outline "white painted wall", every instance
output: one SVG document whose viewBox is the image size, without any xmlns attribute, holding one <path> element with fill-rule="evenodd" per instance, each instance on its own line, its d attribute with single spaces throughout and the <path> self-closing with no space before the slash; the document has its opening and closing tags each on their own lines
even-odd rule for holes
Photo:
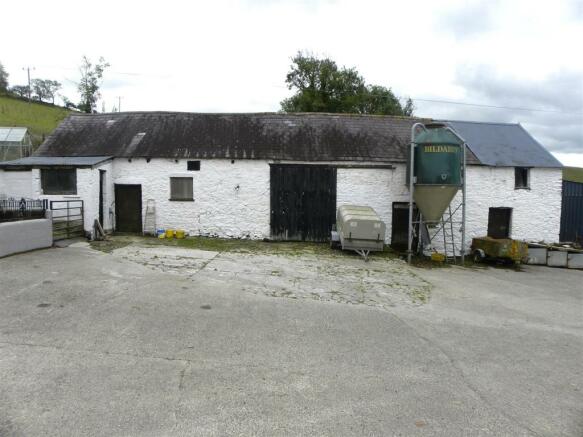
<svg viewBox="0 0 583 437">
<path fill-rule="evenodd" d="M 79 168 L 76 170 L 77 176 L 77 195 L 46 195 L 42 192 L 40 170 L 36 169 L 32 169 L 32 197 L 36 198 L 52 200 L 83 200 L 84 216 L 84 228 L 86 233 L 93 234 L 93 228 L 94 220 L 99 217 L 99 190 L 100 182 L 99 170 L 106 170 L 105 199 L 104 223 L 102 225 L 106 231 L 113 229 L 112 215 L 109 214 L 109 206 L 113 201 L 113 168 L 112 161 L 109 161 L 93 168 Z M 56 219 L 61 213 L 56 211 L 54 214 Z M 64 204 L 58 207 L 64 207 Z"/>
<path fill-rule="evenodd" d="M 388 244 L 391 238 L 392 208 L 393 202 L 408 202 L 408 190 L 405 184 L 405 165 L 396 165 L 394 169 L 387 169 L 339 168 L 337 172 L 337 207 L 346 204 L 371 206 L 376 211 L 387 226 L 385 240 Z"/>
<path fill-rule="evenodd" d="M 25 198 L 31 198 L 33 190 L 31 174 L 31 170 L 25 171 L 10 171 L 0 170 L 0 198 L 4 197 Z"/>
<path fill-rule="evenodd" d="M 267 161 L 245 160 L 237 160 L 233 163 L 229 160 L 202 160 L 200 171 L 187 171 L 187 160 L 159 159 L 152 159 L 148 162 L 142 158 L 135 158 L 130 162 L 126 159 L 116 159 L 113 166 L 114 184 L 142 184 L 142 202 L 144 215 L 148 199 L 154 199 L 156 206 L 156 227 L 166 229 L 183 229 L 191 235 L 216 236 L 231 238 L 251 238 L 255 239 L 268 238 L 270 234 L 269 222 L 270 218 L 270 171 Z M 193 201 L 170 201 L 170 177 L 193 177 Z"/>
<path fill-rule="evenodd" d="M 512 207 L 511 227 L 510 232 L 511 238 L 530 241 L 555 242 L 559 241 L 562 194 L 562 169 L 547 169 L 539 168 L 530 170 L 530 189 L 514 189 L 515 175 L 513 167 L 504 168 L 500 167 L 469 166 L 467 172 L 467 188 L 466 253 L 468 253 L 473 237 L 487 236 L 489 207 Z M 436 249 L 443 250 L 443 235 L 440 231 L 434 240 Z M 459 232 L 459 225 L 455 225 L 454 230 L 457 249 L 461 248 L 461 236 Z M 461 191 L 454 199 L 451 205 L 453 209 L 461 203 Z M 456 214 L 455 220 L 461 221 L 461 208 Z"/>
<path fill-rule="evenodd" d="M 143 214 L 148 199 L 154 199 L 156 204 L 156 227 L 183 229 L 192 235 L 203 235 L 233 238 L 270 238 L 270 174 L 268 161 L 244 160 L 201 160 L 201 171 L 186 171 L 186 160 L 153 159 L 149 162 L 142 158 L 135 158 L 130 161 L 118 158 L 93 169 L 77 169 L 77 196 L 46 196 L 41 193 L 39 169 L 28 172 L 0 172 L 0 193 L 26 189 L 27 185 L 31 187 L 28 197 L 54 199 L 82 199 L 85 203 L 85 230 L 92 231 L 94 219 L 98 217 L 99 181 L 99 169 L 106 170 L 106 206 L 104 228 L 112 230 L 114 205 L 114 184 L 142 184 Z M 489 207 L 513 207 L 511 234 L 512 238 L 552 242 L 558 241 L 560 226 L 562 179 L 561 169 L 530 169 L 530 190 L 514 190 L 514 169 L 476 166 L 468 166 L 467 247 L 473 237 L 486 235 Z M 393 202 L 408 202 L 408 189 L 405 183 L 405 164 L 396 164 L 394 169 L 339 168 L 337 176 L 337 204 L 362 204 L 372 206 L 387 224 L 386 242 L 390 242 Z M 194 202 L 170 201 L 170 176 L 193 177 Z M 459 194 L 454 200 L 453 206 L 461 199 Z M 27 184 L 26 174 L 33 179 Z M 437 236 L 438 248 L 442 239 Z"/>
</svg>

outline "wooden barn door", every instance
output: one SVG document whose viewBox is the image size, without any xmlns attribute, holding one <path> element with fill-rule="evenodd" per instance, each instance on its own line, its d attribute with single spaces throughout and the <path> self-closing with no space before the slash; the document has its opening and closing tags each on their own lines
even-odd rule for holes
<svg viewBox="0 0 583 437">
<path fill-rule="evenodd" d="M 271 179 L 271 238 L 278 240 L 305 241 L 329 241 L 332 226 L 335 222 L 336 208 L 336 193 L 337 179 L 336 168 L 328 166 L 311 165 L 271 165 L 270 175 Z"/>
<path fill-rule="evenodd" d="M 141 185 L 125 185 L 115 184 L 115 198 L 116 232 L 142 233 L 142 202 Z"/>
</svg>

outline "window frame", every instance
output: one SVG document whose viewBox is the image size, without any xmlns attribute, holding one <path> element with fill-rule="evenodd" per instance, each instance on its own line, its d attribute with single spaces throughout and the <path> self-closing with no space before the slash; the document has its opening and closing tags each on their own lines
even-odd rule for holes
<svg viewBox="0 0 583 437">
<path fill-rule="evenodd" d="M 169 179 L 170 184 L 169 191 L 170 189 L 169 201 L 194 201 L 193 192 L 193 176 L 171 176 Z M 190 180 L 189 188 L 190 186 L 190 197 L 178 197 L 173 194 L 173 180 Z"/>
<path fill-rule="evenodd" d="M 77 172 L 77 168 L 41 168 L 40 170 L 41 188 L 43 195 L 78 195 Z M 61 187 L 47 187 L 47 183 L 48 184 L 55 181 L 53 178 L 52 182 L 49 178 L 49 173 L 66 172 L 71 172 L 73 176 L 72 177 L 73 187 L 68 189 L 64 189 Z"/>
<path fill-rule="evenodd" d="M 514 167 L 515 180 L 515 184 L 514 189 L 517 190 L 529 190 L 530 188 L 530 168 L 528 167 Z M 525 178 L 523 178 L 521 174 L 520 179 L 525 179 L 525 184 L 524 185 L 520 185 L 518 184 L 519 180 L 519 172 L 525 172 Z"/>
<path fill-rule="evenodd" d="M 188 160 L 187 163 L 187 171 L 200 171 L 201 167 L 201 161 L 199 160 Z M 192 166 L 193 168 L 190 167 Z"/>
</svg>

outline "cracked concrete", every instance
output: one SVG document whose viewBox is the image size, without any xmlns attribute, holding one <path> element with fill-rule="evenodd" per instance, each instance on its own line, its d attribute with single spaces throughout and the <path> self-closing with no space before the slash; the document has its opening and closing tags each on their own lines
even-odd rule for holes
<svg viewBox="0 0 583 437">
<path fill-rule="evenodd" d="M 0 436 L 73 435 L 177 435 L 316 435 L 579 436 L 583 434 L 583 337 L 582 272 L 528 266 L 521 272 L 499 269 L 409 269 L 386 260 L 365 264 L 356 258 L 330 260 L 308 254 L 291 257 L 262 254 L 159 252 L 154 257 L 127 251 L 108 255 L 81 245 L 45 250 L 0 259 L 3 281 L 0 285 Z M 429 301 L 414 303 L 407 289 L 432 285 Z M 326 291 L 338 288 L 353 304 L 327 297 Z M 385 291 L 382 305 L 359 297 Z M 278 296 L 285 287 L 297 298 Z M 357 271 L 364 264 L 371 272 Z"/>
<path fill-rule="evenodd" d="M 370 306 L 385 309 L 400 305 L 421 305 L 429 300 L 431 286 L 400 260 L 396 259 L 374 258 L 366 263 L 359 257 L 350 258 L 334 256 L 334 251 L 328 256 L 307 253 L 300 256 L 296 254 L 222 253 L 201 250 L 133 244 L 112 251 L 114 255 L 146 266 L 155 270 L 185 277 L 195 281 L 218 278 L 228 281 L 235 281 L 246 291 L 255 294 L 293 299 L 304 299 Z"/>
</svg>

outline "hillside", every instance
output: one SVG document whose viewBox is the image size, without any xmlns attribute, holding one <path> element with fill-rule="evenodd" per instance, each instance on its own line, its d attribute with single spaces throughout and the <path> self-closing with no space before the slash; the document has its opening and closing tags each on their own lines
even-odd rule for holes
<svg viewBox="0 0 583 437">
<path fill-rule="evenodd" d="M 37 103 L 33 102 L 29 103 L 27 101 L 16 98 L 5 96 L 0 96 L 0 126 L 6 126 L 10 127 L 15 126 L 28 127 L 33 139 L 33 143 L 35 147 L 41 144 L 44 139 L 71 111 L 64 108 L 47 104 Z"/>
</svg>

